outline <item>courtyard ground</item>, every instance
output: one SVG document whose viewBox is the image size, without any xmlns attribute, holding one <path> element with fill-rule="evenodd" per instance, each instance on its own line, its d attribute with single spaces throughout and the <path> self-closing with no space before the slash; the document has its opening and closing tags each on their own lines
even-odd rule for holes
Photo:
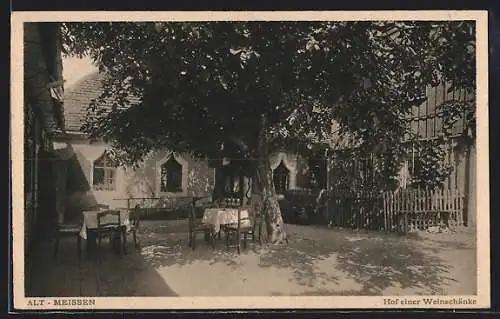
<svg viewBox="0 0 500 319">
<path fill-rule="evenodd" d="M 143 221 L 140 231 L 141 252 L 135 251 L 130 242 L 128 254 L 121 259 L 111 251 L 110 245 L 104 245 L 103 261 L 100 266 L 96 259 L 83 254 L 78 265 L 74 239 L 67 239 L 62 243 L 57 261 L 51 259 L 51 245 L 45 244 L 37 251 L 36 262 L 32 273 L 29 277 L 29 296 L 231 296 L 376 295 L 476 294 L 476 249 L 473 231 L 432 234 L 411 234 L 404 236 L 307 226 L 287 225 L 289 243 L 287 247 L 271 247 L 252 244 L 239 256 L 234 249 L 228 249 L 221 240 L 215 250 L 205 245 L 202 234 L 198 238 L 196 250 L 192 251 L 187 244 L 187 227 L 185 221 Z"/>
</svg>

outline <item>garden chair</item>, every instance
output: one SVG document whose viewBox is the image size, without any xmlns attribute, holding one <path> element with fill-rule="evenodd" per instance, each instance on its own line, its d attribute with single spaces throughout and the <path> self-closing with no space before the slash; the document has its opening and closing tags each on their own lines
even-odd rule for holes
<svg viewBox="0 0 500 319">
<path fill-rule="evenodd" d="M 188 246 L 194 250 L 196 246 L 196 235 L 203 232 L 205 241 L 211 243 L 213 248 L 215 248 L 215 238 L 211 238 L 211 229 L 209 225 L 207 225 L 201 221 L 197 220 L 196 216 L 195 205 L 194 199 L 188 214 L 189 230 L 189 239 Z"/>
<path fill-rule="evenodd" d="M 117 238 L 120 239 L 119 245 L 119 249 L 120 257 L 122 257 L 124 248 L 123 239 L 124 235 L 121 223 L 121 215 L 119 210 L 107 210 L 109 211 L 97 212 L 97 227 L 94 232 L 97 238 L 97 244 L 99 264 L 102 262 L 101 253 L 101 241 L 105 238 L 109 238 L 111 244 L 115 244 L 113 239 Z"/>
<path fill-rule="evenodd" d="M 248 234 L 252 236 L 252 241 L 256 243 L 257 229 L 258 231 L 258 241 L 260 245 L 262 243 L 261 240 L 262 229 L 264 222 L 264 218 L 261 212 L 257 213 L 253 213 L 252 223 L 252 228 L 249 232 Z"/>
<path fill-rule="evenodd" d="M 57 256 L 59 248 L 60 240 L 63 237 L 76 237 L 78 263 L 80 262 L 81 256 L 81 235 L 80 237 L 81 224 L 77 223 L 72 224 L 70 223 L 58 222 L 56 226 L 55 242 L 54 244 L 53 259 L 55 260 Z"/>
<path fill-rule="evenodd" d="M 225 226 L 226 238 L 226 243 L 228 248 L 235 247 L 239 255 L 241 251 L 241 235 L 243 235 L 243 249 L 246 249 L 247 243 L 247 239 L 248 235 L 252 235 L 254 237 L 255 232 L 253 232 L 254 226 L 251 221 L 250 217 L 243 217 L 242 219 L 241 212 L 243 207 L 239 204 L 236 208 L 237 208 L 237 223 L 228 225 Z"/>
<path fill-rule="evenodd" d="M 137 239 L 137 230 L 139 229 L 140 219 L 141 208 L 139 204 L 137 204 L 130 212 L 130 217 L 129 215 L 130 223 L 130 232 L 131 230 L 133 236 L 134 246 L 136 250 L 140 250 L 140 244 L 138 240 Z"/>
</svg>

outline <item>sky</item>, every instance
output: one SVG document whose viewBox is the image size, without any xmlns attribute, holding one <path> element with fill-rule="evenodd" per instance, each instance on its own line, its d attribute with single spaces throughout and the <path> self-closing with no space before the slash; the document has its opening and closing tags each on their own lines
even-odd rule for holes
<svg viewBox="0 0 500 319">
<path fill-rule="evenodd" d="M 79 80 L 87 75 L 92 72 L 97 71 L 97 67 L 96 67 L 87 59 L 81 59 L 74 57 L 69 58 L 63 58 L 63 78 L 65 81 L 65 89 L 69 88 Z"/>
</svg>

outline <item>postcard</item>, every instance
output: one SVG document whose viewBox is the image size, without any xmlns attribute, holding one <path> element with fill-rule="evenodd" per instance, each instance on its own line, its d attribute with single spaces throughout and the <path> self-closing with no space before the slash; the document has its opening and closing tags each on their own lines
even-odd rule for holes
<svg viewBox="0 0 500 319">
<path fill-rule="evenodd" d="M 16 310 L 193 309 L 484 309 L 490 306 L 488 115 L 488 28 L 486 11 L 442 11 L 330 11 L 68 12 L 14 12 L 11 16 L 11 117 L 13 302 Z"/>
</svg>

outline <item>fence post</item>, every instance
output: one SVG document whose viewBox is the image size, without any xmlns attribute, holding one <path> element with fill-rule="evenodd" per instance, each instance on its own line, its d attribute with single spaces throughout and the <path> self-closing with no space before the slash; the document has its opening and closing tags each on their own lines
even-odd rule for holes
<svg viewBox="0 0 500 319">
<path fill-rule="evenodd" d="M 386 232 L 388 231 L 387 218 L 387 202 L 386 193 L 384 192 L 382 193 L 383 205 L 383 211 L 384 227 L 384 231 Z"/>
<path fill-rule="evenodd" d="M 463 213 L 463 225 L 467 227 L 469 223 L 469 206 L 470 178 L 470 146 L 466 145 L 465 156 L 465 161 L 464 192 Z"/>
</svg>

